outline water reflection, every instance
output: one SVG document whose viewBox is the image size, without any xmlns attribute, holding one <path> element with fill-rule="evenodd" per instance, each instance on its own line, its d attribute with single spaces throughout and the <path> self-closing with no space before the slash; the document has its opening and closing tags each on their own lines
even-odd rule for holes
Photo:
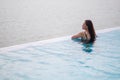
<svg viewBox="0 0 120 80">
<path fill-rule="evenodd" d="M 82 45 L 82 47 L 83 45 L 82 50 L 89 53 L 93 51 L 93 50 L 92 47 L 93 49 L 93 44 L 92 43 L 88 43 L 88 44 L 83 43 Z"/>
<path fill-rule="evenodd" d="M 91 53 L 93 50 L 93 43 L 85 43 L 81 42 L 81 39 L 79 38 L 74 38 L 76 39 L 71 39 L 74 41 L 82 44 L 82 50 L 88 53 Z"/>
</svg>

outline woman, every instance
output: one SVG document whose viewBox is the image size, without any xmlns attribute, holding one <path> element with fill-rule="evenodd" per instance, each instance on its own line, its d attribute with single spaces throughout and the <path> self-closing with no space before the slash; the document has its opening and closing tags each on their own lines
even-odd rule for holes
<svg viewBox="0 0 120 80">
<path fill-rule="evenodd" d="M 91 20 L 85 20 L 85 21 L 82 26 L 82 29 L 85 30 L 77 34 L 72 36 L 72 39 L 77 38 L 81 38 L 81 41 L 85 43 L 93 43 L 94 42 L 96 38 L 96 34 L 94 29 L 93 24 Z"/>
</svg>

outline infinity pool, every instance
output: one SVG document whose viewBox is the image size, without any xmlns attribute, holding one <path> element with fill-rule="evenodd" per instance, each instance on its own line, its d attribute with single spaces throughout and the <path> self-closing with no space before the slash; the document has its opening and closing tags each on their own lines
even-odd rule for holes
<svg viewBox="0 0 120 80">
<path fill-rule="evenodd" d="M 93 44 L 84 44 L 80 43 L 80 39 L 76 39 L 72 40 L 70 38 L 63 40 L 49 43 L 42 45 L 30 45 L 23 48 L 17 49 L 13 49 L 6 51 L 0 51 L 0 80 L 120 80 L 120 29 L 115 29 L 117 30 L 114 30 L 102 33 L 98 33 L 97 36 L 98 36 L 96 42 Z"/>
</svg>

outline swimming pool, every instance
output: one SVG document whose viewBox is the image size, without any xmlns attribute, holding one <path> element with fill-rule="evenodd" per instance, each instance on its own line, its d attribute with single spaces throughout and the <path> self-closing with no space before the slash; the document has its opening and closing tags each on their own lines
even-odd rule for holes
<svg viewBox="0 0 120 80">
<path fill-rule="evenodd" d="M 120 80 L 120 42 L 119 44 L 120 39 L 119 34 L 120 36 L 120 28 L 116 28 L 118 29 L 106 30 L 101 32 L 101 31 L 97 34 L 98 36 L 96 42 L 93 44 L 84 44 L 80 43 L 78 39 L 71 40 L 70 37 L 59 38 L 59 39 L 48 41 L 39 42 L 35 44 L 35 43 L 24 45 L 20 45 L 6 48 L 2 48 L 0 51 L 0 80 Z"/>
</svg>

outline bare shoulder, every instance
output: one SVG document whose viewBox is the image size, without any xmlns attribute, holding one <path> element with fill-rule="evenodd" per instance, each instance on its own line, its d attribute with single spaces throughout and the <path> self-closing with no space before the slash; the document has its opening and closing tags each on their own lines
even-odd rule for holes
<svg viewBox="0 0 120 80">
<path fill-rule="evenodd" d="M 82 35 L 86 32 L 84 30 L 82 31 L 77 34 Z"/>
<path fill-rule="evenodd" d="M 84 31 L 83 31 L 79 32 L 79 33 L 72 36 L 72 38 L 78 38 L 83 36 L 84 35 Z"/>
</svg>

